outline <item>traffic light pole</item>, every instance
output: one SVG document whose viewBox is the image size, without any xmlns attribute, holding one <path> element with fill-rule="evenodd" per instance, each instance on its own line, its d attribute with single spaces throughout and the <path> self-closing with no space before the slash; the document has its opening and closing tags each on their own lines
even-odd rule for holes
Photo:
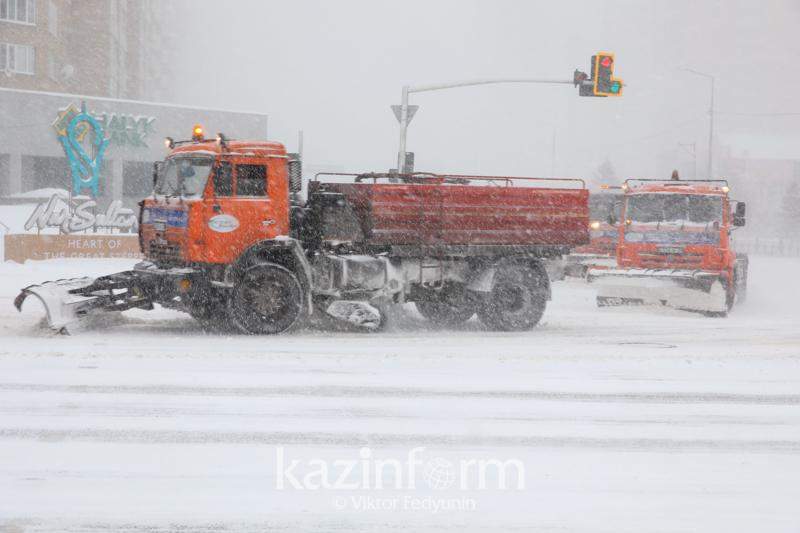
<svg viewBox="0 0 800 533">
<path fill-rule="evenodd" d="M 409 170 L 406 164 L 406 150 L 407 132 L 409 121 L 409 94 L 462 87 L 495 84 L 565 84 L 574 85 L 575 81 L 571 79 L 521 78 L 499 78 L 495 79 L 480 79 L 446 83 L 411 86 L 407 85 L 402 88 L 401 102 L 399 116 L 400 129 L 398 157 L 398 169 L 400 173 L 405 173 Z"/>
</svg>

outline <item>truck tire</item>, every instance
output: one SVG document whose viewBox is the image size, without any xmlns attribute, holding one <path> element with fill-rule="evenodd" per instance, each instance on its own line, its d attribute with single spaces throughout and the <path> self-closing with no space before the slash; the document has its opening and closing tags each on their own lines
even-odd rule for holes
<svg viewBox="0 0 800 533">
<path fill-rule="evenodd" d="M 734 281 L 736 289 L 736 303 L 739 304 L 746 302 L 749 263 L 749 259 L 747 255 L 742 254 L 740 257 L 737 257 L 737 267 L 734 271 Z"/>
<path fill-rule="evenodd" d="M 738 280 L 738 283 L 736 291 L 736 303 L 741 304 L 745 302 L 747 298 L 747 278 L 745 277 L 744 279 Z"/>
<path fill-rule="evenodd" d="M 186 310 L 201 326 L 205 331 L 220 332 L 224 332 L 232 329 L 231 320 L 225 295 L 213 291 L 209 291 L 196 296 L 187 303 Z"/>
<path fill-rule="evenodd" d="M 716 318 L 726 318 L 731 310 L 736 300 L 736 287 L 735 283 L 729 283 L 725 278 L 720 278 L 719 282 L 723 286 L 725 297 L 725 311 L 707 311 L 701 312 L 704 316 Z"/>
<path fill-rule="evenodd" d="M 245 269 L 235 284 L 229 303 L 229 311 L 233 324 L 241 331 L 248 334 L 275 334 L 283 332 L 295 325 L 304 313 L 304 305 L 303 290 L 299 281 L 293 273 L 284 267 L 273 263 L 258 263 Z"/>
<path fill-rule="evenodd" d="M 449 302 L 443 301 L 425 300 L 415 302 L 415 306 L 419 312 L 425 319 L 438 326 L 454 326 L 466 322 L 475 315 L 476 310 L 474 306 L 471 302 L 466 302 L 455 305 Z"/>
<path fill-rule="evenodd" d="M 499 267 L 495 274 L 492 290 L 478 310 L 478 316 L 485 326 L 493 330 L 506 331 L 522 331 L 529 330 L 538 324 L 544 312 L 548 296 L 546 273 L 541 269 L 522 264 L 509 264 Z"/>
<path fill-rule="evenodd" d="M 188 311 L 191 316 L 199 323 L 203 330 L 211 332 L 226 332 L 234 329 L 227 306 L 220 308 L 215 308 L 209 305 L 191 307 Z"/>
</svg>

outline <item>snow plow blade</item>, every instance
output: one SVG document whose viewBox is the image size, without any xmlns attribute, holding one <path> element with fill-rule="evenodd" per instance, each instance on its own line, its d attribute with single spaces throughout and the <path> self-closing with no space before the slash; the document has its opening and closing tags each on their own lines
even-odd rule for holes
<svg viewBox="0 0 800 533">
<path fill-rule="evenodd" d="M 677 309 L 724 315 L 729 309 L 726 291 L 717 273 L 693 270 L 651 269 L 590 269 L 587 275 L 587 281 L 597 286 L 597 302 L 599 306 L 608 306 L 634 304 L 663 305 Z"/>
<path fill-rule="evenodd" d="M 590 270 L 595 269 L 604 269 L 616 267 L 616 257 L 598 254 L 580 253 L 572 253 L 566 257 L 565 273 L 566 277 L 586 278 Z"/>
<path fill-rule="evenodd" d="M 136 290 L 132 282 L 135 278 L 135 272 L 123 272 L 95 279 L 87 277 L 51 281 L 24 288 L 14 300 L 14 305 L 20 312 L 24 302 L 28 296 L 33 296 L 39 300 L 45 308 L 48 324 L 52 330 L 65 334 L 69 334 L 69 329 L 93 313 L 105 311 L 120 311 L 136 307 L 148 308 L 152 307 L 152 302 L 144 293 Z"/>
</svg>

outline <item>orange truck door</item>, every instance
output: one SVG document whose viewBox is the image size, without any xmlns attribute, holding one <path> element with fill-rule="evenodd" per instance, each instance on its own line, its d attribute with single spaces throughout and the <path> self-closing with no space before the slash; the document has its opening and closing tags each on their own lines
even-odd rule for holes
<svg viewBox="0 0 800 533">
<path fill-rule="evenodd" d="M 233 263 L 246 248 L 259 241 L 277 236 L 276 229 L 279 224 L 275 216 L 273 204 L 274 199 L 268 196 L 268 166 L 262 161 L 232 159 L 220 163 L 214 176 L 214 194 L 205 200 L 206 226 L 204 233 L 208 254 L 208 261 L 216 263 Z"/>
</svg>

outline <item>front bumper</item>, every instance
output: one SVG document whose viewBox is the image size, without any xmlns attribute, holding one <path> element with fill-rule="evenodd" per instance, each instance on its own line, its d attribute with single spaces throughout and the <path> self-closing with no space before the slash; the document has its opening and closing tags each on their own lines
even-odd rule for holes
<svg viewBox="0 0 800 533">
<path fill-rule="evenodd" d="M 719 272 L 672 269 L 615 269 L 590 269 L 587 275 L 587 281 L 597 287 L 598 302 L 603 301 L 609 304 L 617 304 L 634 303 L 667 305 L 675 308 L 711 312 L 727 312 L 726 290 Z"/>
<path fill-rule="evenodd" d="M 200 294 L 209 289 L 211 283 L 203 271 L 188 267 L 161 268 L 148 261 L 136 263 L 132 272 L 137 284 L 148 296 L 152 302 L 157 303 L 165 307 L 180 309 L 185 309 L 189 297 Z"/>
</svg>

